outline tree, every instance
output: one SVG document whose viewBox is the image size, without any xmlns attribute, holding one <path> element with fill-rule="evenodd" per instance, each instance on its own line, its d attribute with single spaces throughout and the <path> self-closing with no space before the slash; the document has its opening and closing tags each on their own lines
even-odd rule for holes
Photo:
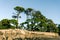
<svg viewBox="0 0 60 40">
<path fill-rule="evenodd" d="M 13 9 L 16 10 L 16 14 L 17 12 L 16 17 L 14 14 L 13 18 L 17 18 L 17 24 L 16 28 L 18 28 L 18 18 L 22 16 L 19 16 L 21 12 L 22 13 L 25 9 L 23 7 L 17 6 Z"/>
<path fill-rule="evenodd" d="M 10 22 L 10 24 L 13 24 L 11 25 L 16 27 L 17 25 L 17 20 L 13 19 L 9 20 Z"/>
<path fill-rule="evenodd" d="M 25 11 L 26 16 L 27 14 L 27 18 L 28 20 L 28 16 L 32 16 L 32 13 L 33 9 L 31 8 L 27 8 Z"/>
<path fill-rule="evenodd" d="M 32 13 L 33 9 L 31 8 L 27 8 L 25 11 L 26 17 L 27 15 L 27 19 L 25 23 L 26 24 L 28 24 L 26 26 L 28 27 L 25 29 L 29 29 L 29 23 L 30 21 L 31 23 L 30 18 L 32 18 Z"/>
<path fill-rule="evenodd" d="M 58 30 L 56 26 L 52 20 L 51 19 L 47 19 L 46 17 L 42 15 L 40 11 L 34 11 L 33 13 L 33 9 L 31 13 L 31 11 L 28 13 L 27 11 L 28 14 L 27 15 L 29 14 L 31 16 L 32 16 L 32 17 L 28 19 L 28 17 L 25 23 L 22 23 L 24 27 L 25 24 L 27 30 L 33 31 L 37 31 L 48 32 L 58 32 Z"/>
<path fill-rule="evenodd" d="M 26 22 L 27 26 L 26 24 L 27 30 L 32 30 L 33 32 L 33 30 L 37 31 L 41 31 L 43 30 L 39 30 L 44 27 L 46 28 L 45 25 L 47 23 L 43 23 L 46 21 L 44 16 L 42 15 L 40 11 L 34 11 L 36 12 L 31 11 L 33 12 L 29 12 L 32 17 L 31 18 L 26 20 Z M 45 29 L 44 28 L 44 30 L 45 30 Z"/>
<path fill-rule="evenodd" d="M 60 23 L 58 26 L 58 33 L 60 36 Z"/>
<path fill-rule="evenodd" d="M 56 23 L 55 25 L 51 19 L 48 19 L 47 22 L 47 32 L 58 32 L 58 28 L 56 27 Z"/>
<path fill-rule="evenodd" d="M 0 27 L 1 29 L 6 28 L 10 28 L 11 27 L 10 22 L 8 19 L 5 19 L 1 20 L 0 24 L 1 23 Z M 1 26 L 2 26 L 2 27 L 1 28 Z"/>
<path fill-rule="evenodd" d="M 31 30 L 40 31 L 41 27 L 40 29 L 41 17 L 41 12 L 40 11 L 36 11 L 32 14 L 32 18 L 31 21 L 32 21 L 30 25 L 31 26 Z"/>
<path fill-rule="evenodd" d="M 50 19 L 46 18 L 44 15 L 42 15 L 40 11 L 37 11 L 31 8 L 27 8 L 26 10 L 22 7 L 17 6 L 13 9 L 16 10 L 16 15 L 13 16 L 13 18 L 17 18 L 17 22 L 16 25 L 17 23 L 16 28 L 18 27 L 18 19 L 20 16 L 21 18 L 20 13 L 24 12 L 26 14 L 27 18 L 28 19 L 24 22 L 20 24 L 23 29 L 23 27 L 27 29 L 27 30 L 34 31 L 40 31 L 44 32 L 42 31 L 47 32 L 57 32 L 58 30 L 55 23 Z M 16 21 L 14 22 L 13 20 L 14 24 Z"/>
</svg>

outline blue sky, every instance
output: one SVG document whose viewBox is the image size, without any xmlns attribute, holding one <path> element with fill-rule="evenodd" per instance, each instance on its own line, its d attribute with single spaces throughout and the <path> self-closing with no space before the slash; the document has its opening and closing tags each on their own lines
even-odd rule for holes
<svg viewBox="0 0 60 40">
<path fill-rule="evenodd" d="M 16 6 L 21 6 L 25 8 L 29 8 L 28 7 L 35 9 L 36 10 L 42 11 L 40 12 L 49 19 L 51 19 L 55 22 L 53 23 L 60 24 L 60 0 L 0 0 L 0 20 L 5 19 L 3 18 L 11 19 L 13 17 L 10 17 L 14 14 L 11 14 L 15 12 L 13 8 Z M 22 18 L 21 18 L 20 22 L 23 22 L 25 20 L 26 16 L 23 14 L 21 14 Z"/>
</svg>

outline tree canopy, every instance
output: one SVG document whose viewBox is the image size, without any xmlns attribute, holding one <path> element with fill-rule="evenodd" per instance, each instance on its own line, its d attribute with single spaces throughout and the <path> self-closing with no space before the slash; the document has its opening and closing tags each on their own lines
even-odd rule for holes
<svg viewBox="0 0 60 40">
<path fill-rule="evenodd" d="M 17 6 L 15 7 L 14 8 L 15 12 L 16 11 L 15 15 L 11 16 L 14 18 L 17 18 L 15 19 L 9 19 L 11 20 L 7 19 L 2 19 L 0 22 L 0 29 L 15 28 L 25 29 L 31 31 L 35 31 L 48 32 L 59 32 L 60 34 L 60 24 L 57 28 L 57 26 L 52 20 L 45 17 L 39 10 L 35 10 L 32 8 L 26 8 L 26 9 L 22 7 L 18 6 Z M 25 22 L 21 23 L 19 24 L 21 25 L 19 25 L 18 20 L 20 17 L 21 19 L 20 13 L 22 13 L 22 11 L 25 15 L 26 13 L 27 18 Z M 18 28 L 18 24 L 19 26 Z"/>
</svg>

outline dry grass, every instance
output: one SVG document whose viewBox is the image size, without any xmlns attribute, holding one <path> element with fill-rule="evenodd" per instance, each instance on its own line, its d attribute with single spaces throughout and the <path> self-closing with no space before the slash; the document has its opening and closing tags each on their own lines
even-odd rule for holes
<svg viewBox="0 0 60 40">
<path fill-rule="evenodd" d="M 28 38 L 39 37 L 42 38 L 40 37 L 47 38 L 54 38 L 58 37 L 58 34 L 56 33 L 42 32 L 36 32 L 24 30 L 16 29 L 6 29 L 4 30 L 0 30 L 0 38 L 4 39 L 7 40 L 5 39 L 11 40 L 17 38 Z"/>
</svg>

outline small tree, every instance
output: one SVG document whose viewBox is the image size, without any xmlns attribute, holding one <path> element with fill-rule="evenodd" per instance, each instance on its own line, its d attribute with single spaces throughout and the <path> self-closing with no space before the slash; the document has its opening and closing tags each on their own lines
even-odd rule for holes
<svg viewBox="0 0 60 40">
<path fill-rule="evenodd" d="M 58 31 L 59 29 L 58 33 L 60 36 L 60 23 L 58 26 Z"/>
<path fill-rule="evenodd" d="M 0 26 L 3 26 L 1 27 L 0 27 L 1 29 L 5 29 L 6 27 L 6 29 L 11 27 L 10 22 L 8 19 L 5 19 L 1 20 L 1 25 Z"/>
<path fill-rule="evenodd" d="M 16 28 L 18 28 L 18 18 L 21 18 L 21 16 L 19 16 L 21 12 L 22 13 L 24 10 L 24 8 L 19 6 L 17 6 L 13 9 L 17 11 L 16 12 L 17 14 L 11 17 L 16 18 L 17 18 L 17 23 Z"/>
<path fill-rule="evenodd" d="M 16 27 L 17 23 L 17 20 L 13 19 L 9 20 L 11 22 L 9 23 Z"/>
</svg>

